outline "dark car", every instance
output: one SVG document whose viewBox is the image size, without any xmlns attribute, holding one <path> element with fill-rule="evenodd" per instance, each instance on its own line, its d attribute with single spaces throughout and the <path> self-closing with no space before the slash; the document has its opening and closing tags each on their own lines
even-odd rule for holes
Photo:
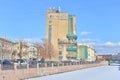
<svg viewBox="0 0 120 80">
<path fill-rule="evenodd" d="M 29 68 L 37 68 L 37 61 L 35 60 L 31 60 L 27 63 L 29 64 Z"/>
<path fill-rule="evenodd" d="M 11 65 L 12 64 L 10 60 L 3 60 L 2 63 L 2 65 Z"/>
<path fill-rule="evenodd" d="M 14 64 L 10 62 L 12 61 L 9 60 L 3 60 L 1 64 L 3 64 L 1 66 L 2 70 L 5 70 L 14 69 Z"/>
</svg>

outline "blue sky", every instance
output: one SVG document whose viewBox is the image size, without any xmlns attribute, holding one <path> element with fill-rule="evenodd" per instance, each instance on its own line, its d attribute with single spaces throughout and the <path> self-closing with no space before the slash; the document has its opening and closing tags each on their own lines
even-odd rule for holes
<svg viewBox="0 0 120 80">
<path fill-rule="evenodd" d="M 78 42 L 87 43 L 93 43 L 99 45 L 106 45 L 114 47 L 114 46 L 119 48 L 120 44 L 119 38 L 120 30 L 120 6 L 119 4 L 120 2 L 119 0 L 73 0 L 75 1 L 71 0 L 0 0 L 0 35 L 1 37 L 5 36 L 11 39 L 41 39 L 45 38 L 46 16 L 46 11 L 49 7 L 57 9 L 60 5 L 61 9 L 61 11 L 70 13 L 77 16 L 77 28 Z"/>
</svg>

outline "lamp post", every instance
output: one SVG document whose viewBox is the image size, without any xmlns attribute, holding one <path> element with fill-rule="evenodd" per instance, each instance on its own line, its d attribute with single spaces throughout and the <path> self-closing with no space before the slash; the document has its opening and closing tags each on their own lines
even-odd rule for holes
<svg viewBox="0 0 120 80">
<path fill-rule="evenodd" d="M 2 47 L 2 61 L 3 59 L 3 51 L 4 48 L 3 44 L 4 46 L 3 41 L 1 45 Z"/>
<path fill-rule="evenodd" d="M 3 46 L 2 48 L 2 61 L 3 59 Z"/>
</svg>

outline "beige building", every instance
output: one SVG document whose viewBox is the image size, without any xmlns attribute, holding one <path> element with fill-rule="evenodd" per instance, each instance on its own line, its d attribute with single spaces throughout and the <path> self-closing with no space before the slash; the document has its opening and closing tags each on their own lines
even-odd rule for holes
<svg viewBox="0 0 120 80">
<path fill-rule="evenodd" d="M 95 61 L 96 59 L 96 52 L 94 48 L 92 47 L 94 46 L 88 45 L 88 57 L 87 61 L 92 62 L 90 61 Z"/>
<path fill-rule="evenodd" d="M 39 58 L 40 56 L 40 54 L 36 45 L 26 42 L 22 41 L 11 41 L 5 38 L 0 38 L 0 60 L 9 59 L 21 59 L 19 58 L 24 59 L 35 58 Z"/>
<path fill-rule="evenodd" d="M 21 59 L 19 58 L 24 59 L 28 59 L 29 58 L 28 55 L 28 51 L 29 47 L 24 43 L 21 41 L 16 41 L 18 42 L 14 42 L 14 59 Z"/>
<path fill-rule="evenodd" d="M 36 46 L 30 43 L 25 42 L 21 41 L 17 41 L 19 42 L 14 42 L 14 52 L 15 56 L 14 54 L 14 59 L 19 59 L 20 58 L 24 59 L 37 58 L 38 54 L 37 56 L 38 52 L 38 50 Z"/>
<path fill-rule="evenodd" d="M 0 38 L 0 60 L 7 59 L 12 59 L 13 47 L 13 42 L 5 38 Z"/>
<path fill-rule="evenodd" d="M 66 12 L 67 13 L 61 12 L 59 11 L 61 10 L 57 10 L 49 9 L 47 11 L 46 27 L 46 39 L 48 44 L 49 42 L 50 46 L 51 44 L 53 48 L 52 49 L 54 50 L 52 53 L 48 50 L 47 52 L 51 54 L 54 54 L 54 56 L 51 56 L 50 54 L 50 59 L 53 60 L 63 60 L 76 59 L 77 53 L 77 47 L 76 38 L 77 40 L 76 31 L 76 16 L 70 15 Z M 48 48 L 50 49 L 52 48 L 50 48 Z"/>
<path fill-rule="evenodd" d="M 27 43 L 28 47 L 28 58 L 33 58 L 31 59 L 36 58 L 38 58 L 38 51 L 37 46 L 33 45 L 35 44 Z"/>
</svg>

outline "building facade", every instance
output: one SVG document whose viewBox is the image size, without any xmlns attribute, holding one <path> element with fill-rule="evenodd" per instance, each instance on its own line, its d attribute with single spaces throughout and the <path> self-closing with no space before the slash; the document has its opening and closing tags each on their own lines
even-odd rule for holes
<svg viewBox="0 0 120 80">
<path fill-rule="evenodd" d="M 55 52 L 50 54 L 54 54 L 56 55 L 52 57 L 51 55 L 51 59 L 53 60 L 63 60 L 76 59 L 77 50 L 77 46 L 76 39 L 77 39 L 76 32 L 76 16 L 72 15 L 70 15 L 67 13 L 60 12 L 60 10 L 58 10 L 48 9 L 47 12 L 46 27 L 46 41 L 51 44 L 54 50 L 54 51 Z M 51 52 L 49 51 L 48 51 L 49 53 Z"/>
<path fill-rule="evenodd" d="M 29 59 L 32 58 L 30 59 L 37 58 L 39 53 L 38 54 L 38 49 L 37 48 L 34 44 L 26 42 L 20 41 L 16 42 L 14 42 L 14 53 L 15 51 L 14 55 L 15 53 L 14 59 L 21 59 L 19 58 L 24 59 Z"/>
<path fill-rule="evenodd" d="M 31 59 L 29 58 L 34 59 L 42 58 L 41 57 L 40 52 L 38 48 L 40 46 L 38 46 L 34 44 L 23 41 L 12 41 L 8 39 L 4 38 L 0 38 L 0 60 L 9 59 L 7 60 L 16 59 Z"/>
<path fill-rule="evenodd" d="M 12 55 L 13 51 L 14 47 L 13 49 L 13 42 L 5 38 L 0 38 L 0 60 L 7 59 L 12 59 Z"/>
<path fill-rule="evenodd" d="M 28 45 L 27 45 L 21 41 L 16 41 L 18 42 L 14 42 L 14 59 L 28 59 L 29 58 L 28 55 L 28 49 L 29 49 Z"/>
<path fill-rule="evenodd" d="M 96 59 L 96 52 L 94 48 L 90 45 L 86 46 L 88 47 L 88 57 L 87 61 L 92 62 L 90 61 L 95 61 Z"/>
<path fill-rule="evenodd" d="M 82 44 L 78 44 L 78 56 L 79 54 L 78 58 L 81 60 L 88 61 L 89 62 L 97 60 L 96 59 L 96 52 L 94 48 L 90 45 Z"/>
<path fill-rule="evenodd" d="M 78 56 L 79 54 L 78 58 L 81 60 L 87 60 L 88 56 L 88 50 L 87 52 L 88 48 L 86 45 L 84 45 L 78 44 Z"/>
<path fill-rule="evenodd" d="M 29 58 L 34 59 L 34 58 L 37 59 L 38 57 L 38 53 L 39 55 L 38 51 L 37 46 L 33 45 L 35 44 L 28 43 L 27 46 L 28 44 L 28 58 L 31 59 Z"/>
</svg>

